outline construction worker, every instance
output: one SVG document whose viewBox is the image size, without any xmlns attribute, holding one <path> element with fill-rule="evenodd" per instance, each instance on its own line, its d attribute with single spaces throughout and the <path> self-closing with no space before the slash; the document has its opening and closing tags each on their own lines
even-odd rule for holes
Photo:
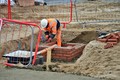
<svg viewBox="0 0 120 80">
<path fill-rule="evenodd" d="M 41 22 L 41 30 L 43 30 L 45 34 L 46 40 L 46 42 L 51 42 L 51 41 L 56 35 L 57 40 L 57 44 L 60 48 L 61 46 L 61 31 L 60 22 L 56 19 L 42 19 Z"/>
</svg>

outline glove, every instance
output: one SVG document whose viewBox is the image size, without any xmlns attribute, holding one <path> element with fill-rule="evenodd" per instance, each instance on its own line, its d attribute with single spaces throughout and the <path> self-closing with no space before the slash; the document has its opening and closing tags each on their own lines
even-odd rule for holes
<svg viewBox="0 0 120 80">
<path fill-rule="evenodd" d="M 49 39 L 49 35 L 46 35 L 45 37 L 45 41 L 47 41 Z"/>
<path fill-rule="evenodd" d="M 49 35 L 44 36 L 46 37 L 47 40 L 49 37 Z"/>
<path fill-rule="evenodd" d="M 52 38 L 48 38 L 47 42 L 46 40 L 47 43 L 51 42 Z"/>
</svg>

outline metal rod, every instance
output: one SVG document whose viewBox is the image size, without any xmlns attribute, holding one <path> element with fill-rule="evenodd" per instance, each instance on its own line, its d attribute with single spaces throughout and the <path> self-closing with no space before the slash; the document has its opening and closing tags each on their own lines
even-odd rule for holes
<svg viewBox="0 0 120 80">
<path fill-rule="evenodd" d="M 79 21 L 78 18 L 78 16 L 76 4 L 77 0 L 74 0 L 74 5 L 76 18 L 77 22 Z"/>
<path fill-rule="evenodd" d="M 38 35 L 38 38 L 35 51 L 34 56 L 32 63 L 33 66 L 35 63 L 38 50 L 39 44 L 41 40 L 42 31 L 40 31 Z"/>
<path fill-rule="evenodd" d="M 1 20 L 0 18 L 0 32 L 2 27 L 3 22 L 2 18 Z"/>
<path fill-rule="evenodd" d="M 69 24 L 72 20 L 72 9 L 73 5 L 72 0 L 70 0 L 70 20 L 67 22 L 60 22 L 63 24 Z"/>
<path fill-rule="evenodd" d="M 7 19 L 3 18 L 4 21 L 13 22 L 26 25 L 30 25 L 36 27 L 37 26 L 40 30 L 40 28 L 37 24 L 33 23 L 25 22 L 17 20 L 9 19 Z"/>
<path fill-rule="evenodd" d="M 10 0 L 8 0 L 8 19 L 11 19 L 11 5 L 9 4 L 11 4 Z"/>
<path fill-rule="evenodd" d="M 34 28 L 30 26 L 30 27 L 32 31 L 31 36 L 31 40 L 30 53 L 30 58 L 29 62 L 26 66 L 26 67 L 31 66 L 32 58 L 33 52 L 33 48 L 34 38 L 33 40 L 34 36 Z"/>
</svg>

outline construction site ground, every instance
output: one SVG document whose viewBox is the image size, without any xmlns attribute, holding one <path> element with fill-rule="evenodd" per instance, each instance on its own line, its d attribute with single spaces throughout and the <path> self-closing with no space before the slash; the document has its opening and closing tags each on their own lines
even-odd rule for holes
<svg viewBox="0 0 120 80">
<path fill-rule="evenodd" d="M 106 80 L 120 80 L 120 43 L 119 43 L 113 47 L 112 48 L 104 49 L 104 45 L 107 43 L 101 43 L 103 42 L 96 41 L 96 39 L 98 36 L 99 32 L 103 32 L 105 31 L 109 32 L 117 30 L 120 30 L 120 23 L 118 22 L 109 22 L 86 24 L 83 28 L 82 24 L 76 23 L 77 22 L 73 22 L 69 24 L 68 23 L 67 28 L 62 28 L 62 41 L 65 43 L 69 42 L 74 43 L 85 43 L 86 45 L 86 46 L 83 52 L 82 56 L 72 62 L 68 63 L 60 62 L 53 63 L 51 66 L 50 72 L 44 71 L 42 70 L 44 69 L 38 69 L 41 68 L 39 65 L 31 70 L 25 69 L 7 68 L 1 63 L 5 60 L 0 60 L 0 80 L 22 80 L 20 79 L 27 80 L 33 80 L 33 79 L 37 80 L 39 79 L 46 80 L 50 79 L 51 80 L 97 80 L 101 79 Z M 120 10 L 116 11 L 113 10 L 120 8 L 119 3 L 117 5 L 113 3 L 114 4 L 106 5 L 106 8 L 111 10 L 112 7 L 112 10 L 109 15 L 116 14 L 118 19 L 120 19 L 120 14 L 119 16 Z M 91 7 L 87 9 L 94 10 L 94 6 L 87 3 L 81 5 L 84 5 L 91 6 Z M 116 17 L 114 18 L 114 16 L 107 16 L 109 19 L 116 19 Z M 83 14 L 83 18 L 85 15 L 90 18 L 89 19 L 94 17 L 89 16 L 86 15 L 88 14 Z M 104 7 L 102 5 L 100 9 L 104 11 Z M 99 14 L 99 11 L 97 16 L 103 15 L 105 14 Z M 103 19 L 106 17 L 104 16 L 100 17 L 98 17 Z M 88 10 L 83 10 L 86 11 L 90 11 Z M 95 3 L 94 5 L 96 5 Z M 94 14 L 92 15 L 94 16 Z"/>
<path fill-rule="evenodd" d="M 72 74 L 58 73 L 54 72 L 42 71 L 29 70 L 25 69 L 17 69 L 13 68 L 15 69 L 2 69 L 0 73 L 0 80 L 22 80 L 20 79 L 25 80 L 42 80 L 40 79 L 45 80 L 49 80 L 47 79 L 52 80 L 101 80 L 97 78 L 94 78 L 83 76 L 72 75 Z"/>
</svg>

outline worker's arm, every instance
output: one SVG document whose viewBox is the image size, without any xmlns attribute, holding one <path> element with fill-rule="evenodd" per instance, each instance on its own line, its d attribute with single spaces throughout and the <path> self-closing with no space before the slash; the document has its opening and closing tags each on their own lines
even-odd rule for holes
<svg viewBox="0 0 120 80">
<path fill-rule="evenodd" d="M 49 40 L 48 38 L 47 42 L 50 42 L 55 36 L 57 32 L 57 23 L 56 22 L 52 22 L 51 26 L 52 26 L 51 30 L 51 34 L 49 36 Z"/>
<path fill-rule="evenodd" d="M 49 31 L 45 31 L 45 35 L 49 35 Z"/>
<path fill-rule="evenodd" d="M 50 34 L 49 37 L 46 42 L 51 42 L 51 41 L 55 36 L 55 34 Z"/>
<path fill-rule="evenodd" d="M 50 38 L 49 37 L 49 31 L 46 31 L 45 34 L 46 39 Z"/>
<path fill-rule="evenodd" d="M 49 35 L 51 39 L 52 38 L 53 39 L 57 33 L 57 24 L 58 23 L 54 22 L 52 24 L 52 30 L 51 28 L 52 32 L 51 30 L 52 33 Z"/>
<path fill-rule="evenodd" d="M 51 34 L 50 33 L 49 38 L 53 39 L 55 36 L 55 34 Z"/>
<path fill-rule="evenodd" d="M 49 31 L 46 31 L 45 34 L 46 38 L 51 38 L 52 40 L 55 36 L 55 34 L 49 34 Z"/>
</svg>

